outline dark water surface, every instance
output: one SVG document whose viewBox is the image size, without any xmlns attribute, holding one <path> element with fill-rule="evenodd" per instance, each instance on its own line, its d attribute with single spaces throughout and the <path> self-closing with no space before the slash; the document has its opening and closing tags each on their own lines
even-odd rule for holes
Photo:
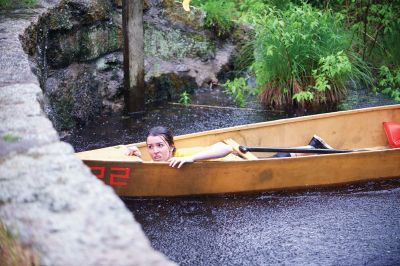
<svg viewBox="0 0 400 266">
<path fill-rule="evenodd" d="M 152 106 L 147 106 L 146 112 L 139 118 L 135 118 L 125 117 L 119 113 L 112 116 L 99 117 L 94 121 L 85 126 L 68 133 L 60 133 L 63 135 L 62 140 L 71 143 L 77 152 L 116 145 L 134 143 L 144 141 L 149 129 L 158 125 L 166 126 L 172 129 L 175 135 L 179 135 L 232 126 L 274 120 L 288 117 L 288 115 L 280 111 L 263 111 L 257 103 L 250 103 L 250 108 L 239 108 L 232 106 L 233 104 L 221 90 L 200 89 L 192 97 L 191 105 L 187 107 L 179 104 L 166 103 L 156 104 Z"/>
<path fill-rule="evenodd" d="M 400 265 L 400 180 L 396 181 L 372 182 L 366 184 L 321 191 L 312 191 L 265 193 L 251 195 L 219 196 L 195 198 L 155 199 L 132 200 L 125 199 L 126 206 L 134 213 L 136 220 L 140 222 L 153 247 L 167 255 L 170 259 L 182 265 Z"/>
<path fill-rule="evenodd" d="M 400 179 L 393 181 L 372 182 L 322 190 L 285 192 L 269 192 L 247 195 L 212 196 L 191 198 L 123 199 L 126 205 L 141 224 L 153 247 L 181 265 L 400 265 Z M 168 104 L 150 107 L 141 119 L 134 119 L 116 115 L 112 117 L 102 117 L 88 125 L 63 136 L 63 140 L 71 143 L 77 151 L 86 150 L 114 145 L 132 143 L 144 140 L 147 130 L 154 125 L 170 126 L 177 135 L 224 127 L 285 118 L 286 114 L 278 112 L 267 112 L 262 110 L 208 107 L 185 107 Z M 371 99 L 366 92 L 354 91 L 349 97 L 349 101 L 343 104 L 355 108 L 394 103 L 389 100 L 377 97 Z M 191 101 L 195 104 L 210 104 L 215 99 L 219 105 L 227 106 L 226 97 L 214 91 L 201 90 Z"/>
</svg>

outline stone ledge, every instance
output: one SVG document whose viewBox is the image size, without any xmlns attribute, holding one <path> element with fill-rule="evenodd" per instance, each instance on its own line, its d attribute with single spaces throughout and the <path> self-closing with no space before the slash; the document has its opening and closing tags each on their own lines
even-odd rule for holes
<svg viewBox="0 0 400 266">
<path fill-rule="evenodd" d="M 41 259 L 41 263 L 45 265 L 161 265 L 168 264 L 164 257 L 150 249 L 150 244 L 131 214 L 127 210 L 122 202 L 115 195 L 111 188 L 106 186 L 91 175 L 89 169 L 75 156 L 72 147 L 68 144 L 59 142 L 29 149 L 24 154 L 3 158 L 0 162 L 0 217 L 10 230 L 18 234 L 22 242 L 33 247 Z"/>
<path fill-rule="evenodd" d="M 37 79 L 31 71 L 27 55 L 25 54 L 19 41 L 19 37 L 30 23 L 37 21 L 42 11 L 12 18 L 13 14 L 7 15 L 0 13 L 0 146 L 0 219 L 14 235 L 18 237 L 24 247 L 29 247 L 37 254 L 41 265 L 175 265 L 160 253 L 152 249 L 148 240 L 132 215 L 112 190 L 91 174 L 89 170 L 74 154 L 73 148 L 69 144 L 60 142 L 57 133 L 41 108 L 43 96 Z M 52 1 L 48 1 L 46 8 L 53 7 Z"/>
</svg>

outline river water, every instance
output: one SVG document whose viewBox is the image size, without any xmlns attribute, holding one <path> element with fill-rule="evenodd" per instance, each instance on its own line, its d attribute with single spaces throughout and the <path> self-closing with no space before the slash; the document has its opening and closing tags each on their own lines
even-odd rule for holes
<svg viewBox="0 0 400 266">
<path fill-rule="evenodd" d="M 136 220 L 140 222 L 153 247 L 181 265 L 400 265 L 400 181 L 382 182 L 343 187 L 322 191 L 273 192 L 250 195 L 218 196 L 194 198 L 155 199 L 151 200 L 125 200 L 128 207 L 135 215 Z"/>
<path fill-rule="evenodd" d="M 202 197 L 141 199 L 123 199 L 150 240 L 153 247 L 181 265 L 400 265 L 400 179 L 322 189 L 291 191 L 268 192 L 245 195 L 222 195 Z M 143 141 L 148 129 L 156 124 L 170 126 L 176 135 L 242 124 L 272 120 L 287 117 L 284 113 L 263 111 L 254 104 L 247 109 L 208 107 L 185 107 L 169 104 L 151 106 L 141 118 L 134 119 L 117 115 L 110 117 L 100 117 L 91 124 L 64 135 L 63 140 L 72 144 L 77 151 L 87 150 L 113 145 Z M 364 92 L 353 91 L 344 106 L 361 107 L 393 103 L 390 100 L 378 97 L 372 98 Z M 199 90 L 192 98 L 193 104 L 211 104 L 214 99 L 219 105 L 231 106 L 218 91 Z"/>
</svg>

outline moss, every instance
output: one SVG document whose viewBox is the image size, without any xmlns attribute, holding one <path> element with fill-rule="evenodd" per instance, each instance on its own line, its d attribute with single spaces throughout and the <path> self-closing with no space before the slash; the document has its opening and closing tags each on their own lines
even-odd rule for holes
<svg viewBox="0 0 400 266">
<path fill-rule="evenodd" d="M 80 60 L 90 60 L 94 59 L 103 54 L 107 53 L 112 52 L 120 48 L 118 40 L 118 28 L 113 26 L 103 25 L 94 27 L 90 27 L 87 31 L 83 31 L 79 39 L 81 40 L 81 45 L 79 48 Z"/>
<path fill-rule="evenodd" d="M 78 31 L 74 32 L 69 31 L 65 32 L 51 32 L 49 35 L 49 47 L 47 51 L 47 56 L 49 65 L 55 68 L 60 67 L 64 67 L 74 62 L 79 62 L 92 60 L 104 54 L 117 51 L 120 47 L 118 31 L 118 27 L 113 24 L 99 24 L 99 25 L 83 27 Z"/>
<path fill-rule="evenodd" d="M 73 111 L 74 106 L 72 97 L 71 92 L 70 90 L 66 89 L 67 93 L 63 94 L 59 94 L 53 95 L 50 96 L 50 100 L 53 111 L 51 114 L 53 117 L 52 121 L 58 121 L 58 124 L 55 126 L 60 129 L 66 129 L 73 128 L 77 125 L 71 115 Z"/>
<path fill-rule="evenodd" d="M 54 30 L 67 29 L 67 30 L 72 29 L 73 25 L 71 21 L 71 14 L 65 9 L 63 9 L 59 8 L 61 9 L 56 9 L 48 16 L 48 20 L 47 25 L 50 30 Z"/>
<path fill-rule="evenodd" d="M 26 7 L 30 8 L 35 6 L 37 4 L 37 0 L 0 0 L 0 8 L 8 9 L 12 9 L 17 8 Z"/>
<path fill-rule="evenodd" d="M 216 44 L 208 39 L 204 35 L 193 33 L 187 33 L 180 30 L 170 28 L 166 30 L 161 30 L 150 24 L 145 23 L 145 48 L 144 48 L 146 56 L 150 56 L 168 60 L 179 59 L 187 57 L 195 58 L 198 57 L 207 57 L 211 54 L 215 53 Z"/>
<path fill-rule="evenodd" d="M 14 135 L 10 133 L 8 133 L 4 135 L 3 134 L 2 138 L 5 142 L 12 143 L 14 143 L 20 140 L 20 137 Z"/>
</svg>

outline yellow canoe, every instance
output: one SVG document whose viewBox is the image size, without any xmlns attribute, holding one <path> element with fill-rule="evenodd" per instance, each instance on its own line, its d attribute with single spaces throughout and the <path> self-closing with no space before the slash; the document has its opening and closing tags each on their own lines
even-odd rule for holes
<svg viewBox="0 0 400 266">
<path fill-rule="evenodd" d="M 175 143 L 178 148 L 198 146 L 208 146 L 220 141 L 231 139 L 238 144 L 247 146 L 288 147 L 305 146 L 314 134 L 321 136 L 330 145 L 338 149 L 369 149 L 365 151 L 361 151 L 287 158 L 266 158 L 272 153 L 254 153 L 258 158 L 235 161 L 203 161 L 187 164 L 179 169 L 169 167 L 167 163 L 159 163 L 148 161 L 141 162 L 137 158 L 125 155 L 125 146 L 121 145 L 77 153 L 78 157 L 88 166 L 97 177 L 113 187 L 119 196 L 176 196 L 260 191 L 324 186 L 389 178 L 400 178 L 400 148 L 390 148 L 382 123 L 387 121 L 400 123 L 400 105 L 385 106 L 322 114 L 232 127 L 179 136 L 175 137 Z M 141 150 L 145 160 L 149 160 L 144 142 L 136 144 Z"/>
</svg>

